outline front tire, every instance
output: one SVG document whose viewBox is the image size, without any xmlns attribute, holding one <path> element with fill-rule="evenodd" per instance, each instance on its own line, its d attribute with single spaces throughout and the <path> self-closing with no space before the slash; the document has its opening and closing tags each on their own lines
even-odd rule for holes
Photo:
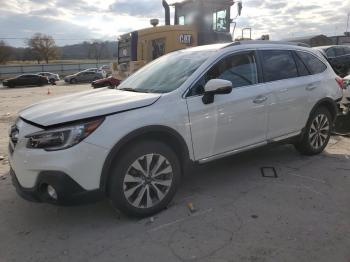
<svg viewBox="0 0 350 262">
<path fill-rule="evenodd" d="M 70 84 L 77 84 L 77 80 L 74 78 L 70 80 Z"/>
<path fill-rule="evenodd" d="M 165 209 L 172 199 L 175 194 L 179 184 L 181 175 L 180 163 L 176 154 L 170 147 L 163 143 L 156 141 L 139 141 L 121 152 L 112 170 L 111 179 L 109 190 L 111 201 L 113 205 L 127 215 L 135 217 L 145 217 L 153 215 Z"/>
<path fill-rule="evenodd" d="M 333 120 L 329 110 L 323 107 L 319 107 L 312 113 L 308 121 L 304 131 L 300 138 L 300 141 L 295 144 L 295 148 L 302 154 L 307 155 L 316 155 L 322 153 L 326 147 L 329 141 L 331 135 L 333 124 Z"/>
</svg>

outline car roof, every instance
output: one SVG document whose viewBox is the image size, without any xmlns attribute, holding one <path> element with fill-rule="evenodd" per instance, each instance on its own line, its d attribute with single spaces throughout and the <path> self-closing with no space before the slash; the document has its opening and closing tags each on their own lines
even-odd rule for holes
<svg viewBox="0 0 350 262">
<path fill-rule="evenodd" d="M 323 49 L 323 50 L 336 47 L 346 47 L 350 48 L 350 46 L 348 45 L 331 45 L 327 46 L 321 46 L 315 47 L 313 48 L 319 49 Z"/>
<path fill-rule="evenodd" d="M 38 76 L 38 74 L 21 74 L 23 75 L 19 75 L 18 77 L 23 76 Z"/>
<path fill-rule="evenodd" d="M 240 47 L 240 49 L 248 46 L 250 47 L 254 46 L 255 48 L 260 47 L 267 47 L 286 48 L 290 48 L 291 46 L 309 48 L 311 47 L 306 44 L 297 42 L 275 41 L 259 40 L 245 40 L 243 41 L 238 41 L 226 43 L 216 44 L 207 45 L 190 48 L 182 50 L 183 51 L 217 51 L 230 47 Z"/>
</svg>

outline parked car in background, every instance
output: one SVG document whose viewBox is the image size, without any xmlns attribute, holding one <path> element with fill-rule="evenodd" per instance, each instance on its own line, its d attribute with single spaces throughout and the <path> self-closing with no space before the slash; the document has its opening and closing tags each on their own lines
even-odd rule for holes
<svg viewBox="0 0 350 262">
<path fill-rule="evenodd" d="M 92 72 L 101 73 L 105 79 L 106 76 L 107 78 L 107 73 L 103 70 L 102 70 L 99 68 L 92 68 L 84 70 L 86 72 Z"/>
<path fill-rule="evenodd" d="M 90 69 L 86 69 L 81 72 L 88 72 L 86 71 L 91 72 L 97 72 L 101 71 L 97 68 L 88 68 Z"/>
<path fill-rule="evenodd" d="M 104 71 L 106 72 L 107 76 L 113 73 L 112 72 L 110 65 L 104 65 L 100 67 L 99 70 Z"/>
<path fill-rule="evenodd" d="M 282 141 L 292 143 L 299 152 L 306 155 L 319 155 L 328 144 L 342 95 L 340 80 L 324 57 L 313 49 L 265 41 L 244 41 L 233 43 L 196 47 L 170 53 L 145 66 L 122 82 L 117 89 L 94 90 L 57 98 L 28 107 L 19 113 L 19 117 L 11 128 L 9 150 L 10 173 L 17 191 L 24 197 L 41 202 L 65 205 L 103 196 L 108 197 L 113 205 L 129 215 L 143 217 L 152 215 L 166 208 L 178 189 L 182 175 L 189 163 L 205 163 L 265 145 Z"/>
<path fill-rule="evenodd" d="M 348 114 L 350 110 L 350 75 L 349 75 L 344 78 L 344 85 L 343 98 L 342 103 L 345 109 L 344 112 L 346 114 Z"/>
<path fill-rule="evenodd" d="M 344 77 L 350 74 L 350 46 L 336 45 L 332 45 L 334 46 L 326 46 L 314 47 L 319 50 L 325 55 L 335 71 L 339 76 Z"/>
<path fill-rule="evenodd" d="M 49 82 L 52 84 L 53 84 L 58 81 L 60 80 L 60 78 L 58 74 L 56 74 L 48 72 L 41 72 L 37 74 L 41 76 L 47 77 Z"/>
<path fill-rule="evenodd" d="M 103 79 L 104 77 L 102 73 L 100 72 L 88 71 L 84 70 L 84 71 L 71 75 L 65 77 L 64 80 L 67 83 L 73 84 L 80 83 L 90 83 L 99 79 Z"/>
<path fill-rule="evenodd" d="M 113 88 L 117 87 L 120 83 L 121 81 L 118 79 L 114 77 L 111 76 L 106 78 L 97 80 L 92 82 L 92 87 L 96 89 L 97 88 L 108 87 Z"/>
<path fill-rule="evenodd" d="M 3 86 L 11 87 L 22 86 L 40 86 L 48 84 L 48 78 L 40 75 L 34 74 L 24 74 L 17 77 L 9 79 L 4 80 L 3 82 Z"/>
</svg>

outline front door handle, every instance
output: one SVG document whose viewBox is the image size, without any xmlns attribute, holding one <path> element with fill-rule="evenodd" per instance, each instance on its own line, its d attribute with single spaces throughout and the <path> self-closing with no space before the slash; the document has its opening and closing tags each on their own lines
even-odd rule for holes
<svg viewBox="0 0 350 262">
<path fill-rule="evenodd" d="M 307 91 L 311 91 L 317 88 L 317 86 L 312 84 L 311 84 L 307 86 L 306 89 Z"/>
<path fill-rule="evenodd" d="M 260 96 L 256 97 L 253 101 L 253 103 L 258 104 L 260 104 L 264 102 L 268 99 L 266 96 Z"/>
</svg>

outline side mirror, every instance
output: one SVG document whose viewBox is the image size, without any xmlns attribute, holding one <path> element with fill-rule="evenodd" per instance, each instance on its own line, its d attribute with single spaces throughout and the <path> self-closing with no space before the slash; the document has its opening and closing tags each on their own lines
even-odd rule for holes
<svg viewBox="0 0 350 262">
<path fill-rule="evenodd" d="M 214 96 L 216 95 L 225 94 L 229 94 L 231 93 L 233 88 L 232 83 L 233 82 L 225 80 L 219 79 L 213 79 L 209 81 L 208 81 L 204 88 L 204 95 L 202 99 L 203 103 L 205 104 L 209 104 L 214 102 Z"/>
</svg>

